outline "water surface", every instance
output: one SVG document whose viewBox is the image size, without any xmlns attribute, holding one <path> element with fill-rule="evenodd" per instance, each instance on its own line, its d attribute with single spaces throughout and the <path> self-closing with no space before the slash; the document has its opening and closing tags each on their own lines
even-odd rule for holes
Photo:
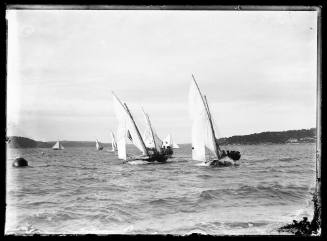
<svg viewBox="0 0 327 241">
<path fill-rule="evenodd" d="M 107 149 L 98 152 L 95 148 L 66 148 L 60 152 L 50 149 L 7 149 L 7 183 L 6 234 L 31 234 L 35 233 L 48 234 L 88 233 L 97 234 L 111 234 L 115 233 L 132 234 L 183 234 L 198 233 L 218 235 L 245 234 L 278 234 L 276 229 L 286 223 L 291 223 L 293 219 L 312 218 L 313 210 L 310 192 L 314 192 L 315 174 L 315 144 L 285 144 L 281 145 L 257 145 L 231 146 L 226 148 L 240 151 L 242 155 L 239 167 L 212 168 L 199 165 L 199 162 L 190 160 L 191 150 L 189 144 L 176 150 L 174 157 L 165 164 L 145 164 L 141 162 L 126 165 Z M 30 167 L 22 168 L 15 168 L 11 166 L 16 156 L 22 156 L 28 160 Z"/>
</svg>

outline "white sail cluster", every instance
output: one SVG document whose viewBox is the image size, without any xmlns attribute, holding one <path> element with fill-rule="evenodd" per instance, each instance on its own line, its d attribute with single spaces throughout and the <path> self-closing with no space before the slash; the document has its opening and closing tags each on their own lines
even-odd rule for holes
<svg viewBox="0 0 327 241">
<path fill-rule="evenodd" d="M 168 135 L 163 141 L 163 145 L 161 145 L 165 148 L 170 147 L 175 149 L 179 148 L 179 145 L 175 142 L 174 141 L 172 138 L 170 134 L 168 134 Z"/>
<path fill-rule="evenodd" d="M 209 154 L 212 157 L 210 158 L 219 159 L 219 146 L 217 145 L 213 123 L 212 117 L 209 108 L 206 97 L 201 92 L 193 76 L 193 80 L 190 87 L 189 94 L 189 111 L 192 122 L 192 160 L 206 161 L 206 149 L 209 150 Z"/>
<path fill-rule="evenodd" d="M 54 150 L 63 150 L 64 148 L 62 144 L 61 145 L 60 141 L 57 141 L 53 147 L 51 148 Z"/>
</svg>

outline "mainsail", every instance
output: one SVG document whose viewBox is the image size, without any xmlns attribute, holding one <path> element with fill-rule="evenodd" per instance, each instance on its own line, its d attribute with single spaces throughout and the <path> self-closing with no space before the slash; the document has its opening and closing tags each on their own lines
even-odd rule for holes
<svg viewBox="0 0 327 241">
<path fill-rule="evenodd" d="M 112 92 L 115 112 L 119 123 L 118 126 L 117 135 L 117 139 L 118 157 L 122 159 L 126 160 L 127 156 L 126 151 L 126 144 L 127 138 L 126 140 L 127 136 L 131 141 L 144 155 L 148 155 L 148 153 L 146 147 L 137 127 L 133 118 L 126 104 L 121 102 L 117 96 Z"/>
<path fill-rule="evenodd" d="M 209 149 L 211 156 L 212 154 L 214 158 L 219 159 L 220 156 L 218 146 L 216 141 L 215 132 L 213 127 L 213 123 L 207 100 L 205 96 L 203 96 L 197 84 L 193 75 L 192 74 L 193 80 L 190 87 L 189 96 L 189 107 L 190 115 L 192 122 L 192 159 L 201 161 L 205 161 L 206 157 L 205 152 L 205 148 Z"/>
<path fill-rule="evenodd" d="M 143 113 L 145 117 L 146 126 L 145 131 L 143 135 L 143 137 L 146 147 L 151 148 L 155 148 L 156 151 L 160 153 L 161 149 L 163 143 L 154 130 L 151 124 L 150 118 L 149 117 L 147 113 L 146 114 L 142 108 Z"/>
<path fill-rule="evenodd" d="M 98 141 L 97 139 L 96 141 L 96 149 L 98 150 L 102 150 L 103 148 L 103 147 Z"/>
<path fill-rule="evenodd" d="M 60 141 L 57 141 L 53 147 L 52 148 L 52 149 L 57 150 L 63 150 L 64 148 L 62 144 L 61 145 Z"/>
<path fill-rule="evenodd" d="M 117 151 L 117 145 L 114 133 L 112 132 L 111 131 L 112 140 L 111 145 L 112 143 L 112 149 L 113 153 L 115 151 Z"/>
</svg>

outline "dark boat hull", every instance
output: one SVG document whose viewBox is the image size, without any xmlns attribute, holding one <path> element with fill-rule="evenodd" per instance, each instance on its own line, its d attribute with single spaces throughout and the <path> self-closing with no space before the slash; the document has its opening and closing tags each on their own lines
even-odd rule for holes
<svg viewBox="0 0 327 241">
<path fill-rule="evenodd" d="M 233 166 L 237 166 L 240 164 L 235 160 L 234 160 L 231 158 L 227 156 L 224 157 L 218 160 L 217 159 L 213 160 L 210 160 L 209 162 L 209 166 L 214 167 L 222 167 Z"/>
</svg>

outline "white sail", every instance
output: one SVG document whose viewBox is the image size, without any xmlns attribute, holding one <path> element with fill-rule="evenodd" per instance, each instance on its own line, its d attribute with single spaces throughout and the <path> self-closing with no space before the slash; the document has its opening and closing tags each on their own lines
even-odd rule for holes
<svg viewBox="0 0 327 241">
<path fill-rule="evenodd" d="M 112 151 L 117 151 L 117 144 L 115 138 L 115 136 L 113 132 L 111 132 L 112 140 L 111 145 L 112 143 Z"/>
<path fill-rule="evenodd" d="M 171 146 L 172 143 L 170 134 L 166 135 L 168 136 L 163 140 L 163 147 L 166 147 Z"/>
<path fill-rule="evenodd" d="M 206 125 L 205 123 L 206 130 L 205 134 L 206 134 L 204 139 L 205 141 L 205 146 L 209 149 L 211 153 L 214 157 L 219 159 L 219 154 L 218 154 L 216 138 L 214 129 L 213 122 L 210 110 L 208 104 L 206 96 L 204 94 L 204 98 L 207 109 L 208 114 L 208 118 L 206 120 Z"/>
<path fill-rule="evenodd" d="M 176 142 L 175 143 L 171 136 L 169 133 L 167 136 L 163 141 L 163 147 L 167 147 L 169 146 L 175 149 L 180 147 L 179 146 Z"/>
<path fill-rule="evenodd" d="M 57 141 L 53 147 L 52 148 L 52 149 L 57 150 L 63 150 L 64 148 L 62 144 L 61 145 L 60 141 Z"/>
<path fill-rule="evenodd" d="M 151 148 L 155 148 L 159 153 L 161 150 L 161 148 L 163 143 L 154 130 L 151 124 L 150 119 L 147 113 L 146 114 L 142 108 L 145 119 L 146 127 L 144 132 L 143 137 L 146 147 Z"/>
<path fill-rule="evenodd" d="M 143 154 L 147 154 L 147 151 L 143 140 L 141 136 L 134 120 L 126 104 L 123 104 L 113 92 L 113 99 L 115 112 L 119 123 L 119 133 L 117 133 L 117 138 L 118 152 L 120 146 L 119 141 L 121 144 L 123 138 L 122 133 L 124 133 L 124 138 L 127 138 L 126 137 L 126 133 L 128 138 L 142 153 Z M 126 139 L 125 140 L 125 146 L 126 144 Z"/>
<path fill-rule="evenodd" d="M 212 122 L 212 118 L 210 112 L 205 96 L 203 96 L 198 87 L 194 79 L 191 84 L 189 92 L 189 109 L 190 115 L 192 122 L 192 159 L 201 161 L 205 161 L 205 147 L 211 152 L 209 153 L 215 157 L 213 158 L 218 158 L 218 154 L 217 149 Z"/>
<path fill-rule="evenodd" d="M 202 132 L 203 131 L 202 126 L 203 123 L 199 120 L 194 120 L 192 124 L 192 159 L 195 160 L 201 161 L 205 161 L 205 153 L 204 136 Z"/>
<path fill-rule="evenodd" d="M 96 149 L 99 150 L 103 149 L 103 147 L 98 141 L 97 139 L 96 142 Z"/>
<path fill-rule="evenodd" d="M 172 146 L 175 150 L 176 149 L 180 148 L 178 144 L 177 143 L 173 141 Z"/>
<path fill-rule="evenodd" d="M 126 133 L 125 126 L 123 124 L 119 124 L 118 126 L 117 135 L 117 144 L 118 158 L 121 159 L 125 160 L 127 159 L 126 146 Z"/>
</svg>

